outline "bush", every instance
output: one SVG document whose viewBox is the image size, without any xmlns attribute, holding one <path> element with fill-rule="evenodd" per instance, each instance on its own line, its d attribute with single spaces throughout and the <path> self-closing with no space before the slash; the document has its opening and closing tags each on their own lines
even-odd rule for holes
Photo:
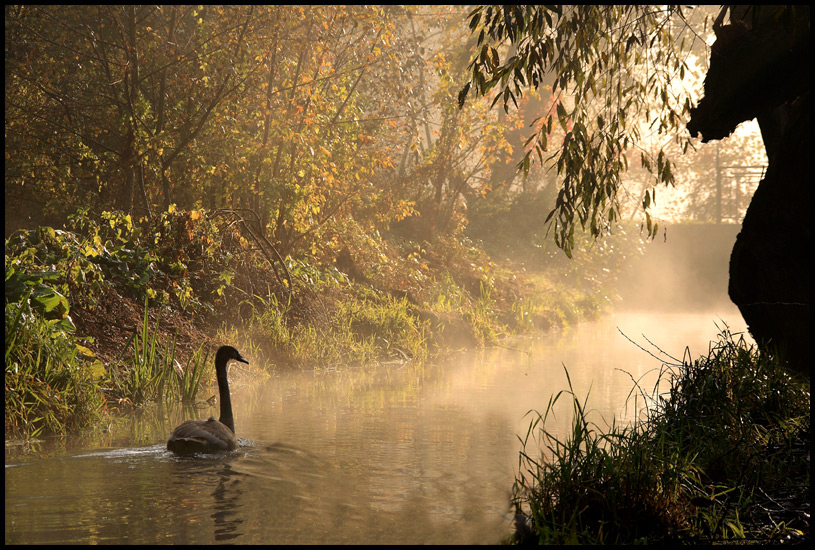
<svg viewBox="0 0 815 550">
<path fill-rule="evenodd" d="M 709 543 L 727 540 L 776 542 L 802 536 L 809 531 L 809 428 L 810 402 L 808 381 L 793 380 L 777 362 L 723 331 L 707 357 L 667 367 L 663 374 L 672 384 L 667 395 L 642 394 L 654 404 L 645 417 L 628 426 L 612 426 L 605 433 L 588 420 L 585 408 L 569 389 L 551 398 L 545 413 L 534 418 L 524 440 L 514 490 L 519 540 L 535 539 L 541 543 Z M 575 416 L 570 434 L 563 440 L 546 430 L 546 421 L 555 403 L 563 396 L 571 396 Z M 530 454 L 533 441 L 543 450 L 540 456 Z"/>
<path fill-rule="evenodd" d="M 104 406 L 104 399 L 98 382 L 106 371 L 102 365 L 74 334 L 74 327 L 69 316 L 67 300 L 48 284 L 57 277 L 54 273 L 26 274 L 6 256 L 5 350 L 5 428 L 7 436 L 34 436 L 44 433 L 57 433 L 85 426 L 97 418 Z"/>
</svg>

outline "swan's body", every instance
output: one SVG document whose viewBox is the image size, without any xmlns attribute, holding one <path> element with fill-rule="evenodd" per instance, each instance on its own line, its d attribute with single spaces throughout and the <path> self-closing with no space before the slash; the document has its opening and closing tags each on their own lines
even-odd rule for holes
<svg viewBox="0 0 815 550">
<path fill-rule="evenodd" d="M 189 420 L 184 422 L 173 431 L 167 443 L 167 449 L 178 454 L 210 453 L 235 450 L 238 445 L 235 433 L 227 375 L 227 364 L 229 360 L 234 360 L 249 364 L 234 347 L 228 346 L 222 346 L 217 351 L 215 360 L 216 374 L 219 389 L 220 411 L 220 417 L 217 421 L 212 416 L 207 420 Z"/>
</svg>

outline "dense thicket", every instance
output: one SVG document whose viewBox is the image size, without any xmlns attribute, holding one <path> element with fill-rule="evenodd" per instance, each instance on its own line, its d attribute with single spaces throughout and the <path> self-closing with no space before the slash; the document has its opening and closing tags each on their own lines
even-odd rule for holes
<svg viewBox="0 0 815 550">
<path fill-rule="evenodd" d="M 658 141 L 653 136 L 675 128 L 687 104 L 685 92 L 668 86 L 681 78 L 688 87 L 702 75 L 695 61 L 703 57 L 707 10 L 694 8 L 686 21 L 673 9 L 630 7 L 511 11 L 480 9 L 469 20 L 464 7 L 332 6 L 6 6 L 5 172 L 6 235 L 20 226 L 60 225 L 81 206 L 96 214 L 115 209 L 138 218 L 151 217 L 175 204 L 179 210 L 235 207 L 254 209 L 281 256 L 315 251 L 329 243 L 336 253 L 349 218 L 366 230 L 382 230 L 408 217 L 396 230 L 421 239 L 460 230 L 482 213 L 481 199 L 506 209 L 524 193 L 546 197 L 530 230 L 543 233 L 545 216 L 556 206 L 554 237 L 568 254 L 574 242 L 572 219 L 599 236 L 631 206 L 647 210 L 657 201 L 655 181 L 692 183 L 693 202 L 683 214 L 695 219 L 722 218 L 711 209 L 716 164 L 711 147 L 683 163 L 679 154 L 687 152 L 687 133 Z M 482 94 L 497 85 L 505 110 L 490 109 L 490 98 L 471 99 L 459 110 L 454 107 L 468 78 Z M 740 143 L 731 147 L 734 160 L 751 148 Z M 658 222 L 646 215 L 645 224 L 653 236 Z M 626 177 L 632 153 L 640 162 Z M 534 155 L 542 161 L 544 171 L 531 165 Z M 539 86 L 521 93 L 524 83 Z"/>
<path fill-rule="evenodd" d="M 430 229 L 456 229 L 463 195 L 476 193 L 487 184 L 486 165 L 506 146 L 496 116 L 483 103 L 463 112 L 452 108 L 468 54 L 464 8 L 416 8 L 361 6 L 6 6 L 6 46 L 6 230 L 47 221 L 55 226 L 80 206 L 89 206 L 92 211 L 115 208 L 138 217 L 151 216 L 175 203 L 181 209 L 228 207 L 251 208 L 261 216 L 283 256 L 295 249 L 309 250 L 326 242 L 326 228 L 351 216 L 365 227 L 384 227 L 421 209 Z"/>
</svg>

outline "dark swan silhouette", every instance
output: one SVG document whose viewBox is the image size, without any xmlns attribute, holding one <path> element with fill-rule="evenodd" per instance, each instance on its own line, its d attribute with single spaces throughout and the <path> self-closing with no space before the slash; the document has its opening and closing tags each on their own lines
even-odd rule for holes
<svg viewBox="0 0 815 550">
<path fill-rule="evenodd" d="M 172 433 L 167 443 L 167 449 L 177 454 L 186 455 L 198 453 L 209 453 L 235 450 L 238 445 L 236 438 L 227 375 L 227 364 L 231 359 L 249 364 L 234 347 L 228 346 L 221 346 L 216 353 L 215 362 L 216 374 L 219 391 L 220 409 L 220 419 L 216 421 L 214 417 L 204 420 L 188 420 L 179 425 Z"/>
</svg>

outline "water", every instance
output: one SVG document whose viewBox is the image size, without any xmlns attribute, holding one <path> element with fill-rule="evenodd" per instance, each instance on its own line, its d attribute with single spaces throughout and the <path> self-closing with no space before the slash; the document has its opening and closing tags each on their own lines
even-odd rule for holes
<svg viewBox="0 0 815 550">
<path fill-rule="evenodd" d="M 164 450 L 165 439 L 179 418 L 167 419 L 165 415 L 144 415 L 114 429 L 104 442 L 93 438 L 44 443 L 39 453 L 23 453 L 7 443 L 5 478 L 5 543 L 325 543 L 498 543 L 511 532 L 510 495 L 520 447 L 517 436 L 527 433 L 529 409 L 543 410 L 552 394 L 567 387 L 564 364 L 578 396 L 586 396 L 596 419 L 629 418 L 636 414 L 633 398 L 628 399 L 634 377 L 652 385 L 661 363 L 628 341 L 618 330 L 656 354 L 642 334 L 668 353 L 681 358 L 687 344 L 693 358 L 706 353 L 723 316 L 734 332 L 744 329 L 736 310 L 721 313 L 661 315 L 621 314 L 537 340 L 520 340 L 481 352 L 462 352 L 428 366 L 398 365 L 278 374 L 263 385 L 233 389 L 236 425 L 243 447 L 232 455 L 208 458 L 177 458 Z M 559 413 L 553 430 L 566 429 L 570 415 Z M 201 410 L 199 418 L 218 413 Z"/>
</svg>

